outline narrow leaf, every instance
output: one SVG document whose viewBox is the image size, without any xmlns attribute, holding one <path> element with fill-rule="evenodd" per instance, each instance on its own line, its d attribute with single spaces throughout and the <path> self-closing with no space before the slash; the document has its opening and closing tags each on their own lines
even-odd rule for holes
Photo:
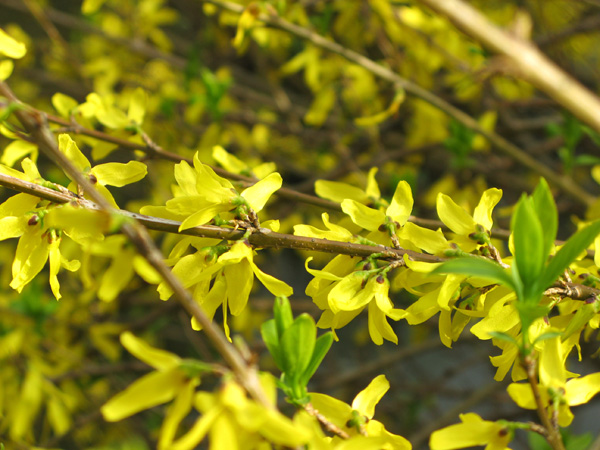
<svg viewBox="0 0 600 450">
<path fill-rule="evenodd" d="M 316 326 L 313 318 L 304 312 L 294 322 L 283 334 L 280 341 L 284 359 L 286 360 L 286 377 L 293 381 L 298 381 L 307 368 L 311 360 L 315 346 L 316 336 Z"/>
<path fill-rule="evenodd" d="M 276 323 L 274 319 L 270 319 L 261 325 L 261 334 L 264 342 L 266 346 L 273 358 L 277 366 L 282 372 L 286 371 L 285 363 L 285 359 L 281 355 L 279 337 L 277 331 L 277 327 Z"/>
<path fill-rule="evenodd" d="M 496 263 L 486 259 L 475 257 L 466 257 L 449 260 L 445 262 L 430 273 L 433 275 L 447 273 L 451 273 L 460 274 L 471 277 L 476 277 L 485 279 L 510 287 L 519 294 L 520 286 L 507 270 L 504 269 Z"/>
<path fill-rule="evenodd" d="M 534 291 L 537 285 L 537 281 L 545 265 L 547 256 L 544 252 L 543 229 L 530 198 L 523 196 L 519 202 L 513 217 L 511 226 L 513 234 L 514 248 L 514 261 L 528 298 L 532 297 L 527 292 Z"/>
<path fill-rule="evenodd" d="M 278 341 L 285 331 L 292 325 L 293 321 L 293 317 L 289 300 L 285 297 L 276 297 L 274 307 L 274 316 L 277 329 Z"/>
<path fill-rule="evenodd" d="M 328 332 L 317 338 L 312 356 L 307 368 L 301 376 L 300 384 L 305 387 L 320 365 L 330 348 L 333 342 L 333 333 Z"/>
<path fill-rule="evenodd" d="M 556 236 L 558 225 L 558 215 L 556 205 L 546 180 L 542 177 L 532 196 L 534 209 L 542 225 L 544 250 L 544 254 L 546 258 L 550 253 Z"/>
<path fill-rule="evenodd" d="M 549 287 L 576 258 L 582 252 L 591 244 L 600 232 L 600 221 L 596 221 L 586 227 L 580 230 L 570 238 L 551 260 L 541 275 L 539 281 L 539 287 L 542 291 Z"/>
</svg>

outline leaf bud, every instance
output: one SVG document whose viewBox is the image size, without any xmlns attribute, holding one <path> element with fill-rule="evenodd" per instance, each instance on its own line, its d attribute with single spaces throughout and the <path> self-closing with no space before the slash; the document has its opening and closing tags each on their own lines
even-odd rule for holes
<svg viewBox="0 0 600 450">
<path fill-rule="evenodd" d="M 363 266 L 363 270 L 367 271 L 372 269 L 372 265 L 370 261 L 367 261 Z"/>
<path fill-rule="evenodd" d="M 378 231 L 383 232 L 384 232 L 388 229 L 387 228 L 386 224 L 382 224 L 378 227 Z"/>
<path fill-rule="evenodd" d="M 88 176 L 89 179 L 92 184 L 96 184 L 98 182 L 97 178 L 94 174 L 90 173 Z"/>
<path fill-rule="evenodd" d="M 385 280 L 384 276 L 380 274 L 380 275 L 377 276 L 376 281 L 377 283 L 382 284 L 386 281 Z"/>
</svg>

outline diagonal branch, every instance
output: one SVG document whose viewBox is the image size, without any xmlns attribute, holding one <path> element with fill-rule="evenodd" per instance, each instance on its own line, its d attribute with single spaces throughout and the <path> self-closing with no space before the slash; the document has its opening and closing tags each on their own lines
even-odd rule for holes
<svg viewBox="0 0 600 450">
<path fill-rule="evenodd" d="M 548 181 L 559 187 L 572 198 L 585 206 L 590 206 L 596 198 L 580 187 L 571 177 L 557 173 L 496 133 L 485 130 L 475 119 L 433 93 L 402 77 L 390 69 L 368 58 L 363 55 L 326 38 L 308 29 L 292 23 L 274 14 L 260 14 L 257 19 L 268 25 L 288 32 L 309 42 L 318 47 L 339 55 L 352 62 L 362 67 L 378 77 L 388 81 L 446 113 L 468 128 L 482 135 L 500 151 L 524 166 L 548 179 Z M 224 0 L 203 0 L 224 9 L 240 14 L 244 11 L 244 6 Z M 446 0 L 440 0 L 440 4 Z"/>
<path fill-rule="evenodd" d="M 584 122 L 600 133 L 600 99 L 576 80 L 562 70 L 542 53 L 535 45 L 496 26 L 482 14 L 471 6 L 461 0 L 418 0 L 422 3 L 448 19 L 469 36 L 475 39 L 490 49 L 509 58 L 523 78 L 550 96 Z"/>
<path fill-rule="evenodd" d="M 320 239 L 274 232 L 268 229 L 260 228 L 247 237 L 250 244 L 256 248 L 283 248 L 314 251 L 366 258 L 375 254 L 379 254 L 384 258 L 400 261 L 406 253 L 411 260 L 434 263 L 443 262 L 446 258 L 413 251 L 382 246 L 374 246 L 324 239 Z M 139 214 L 124 210 L 120 210 L 115 212 L 129 218 L 136 220 L 148 229 L 171 233 L 233 241 L 244 238 L 246 233 L 243 229 L 235 229 L 206 225 L 193 227 L 179 232 L 181 222 Z M 25 193 L 57 203 L 67 203 L 75 201 L 82 207 L 93 210 L 102 210 L 98 205 L 75 194 L 55 190 L 0 173 L 0 185 L 16 191 Z M 600 290 L 580 284 L 569 282 L 557 282 L 546 291 L 546 295 L 552 296 L 567 297 L 576 300 L 585 300 L 591 297 L 600 297 Z"/>
</svg>

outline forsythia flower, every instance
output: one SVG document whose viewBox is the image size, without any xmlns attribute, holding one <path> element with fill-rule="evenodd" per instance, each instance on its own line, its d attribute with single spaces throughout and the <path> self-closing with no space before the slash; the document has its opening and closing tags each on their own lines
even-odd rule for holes
<svg viewBox="0 0 600 450">
<path fill-rule="evenodd" d="M 553 411 L 558 409 L 558 421 L 560 426 L 565 427 L 571 424 L 574 416 L 568 407 L 587 403 L 593 397 L 600 392 L 600 373 L 595 373 L 579 378 L 574 378 L 567 381 L 567 373 L 565 367 L 565 357 L 560 337 L 545 340 L 539 359 L 540 394 L 544 405 L 548 405 L 548 412 L 551 416 Z M 522 408 L 531 409 L 537 408 L 533 393 L 529 384 L 512 383 L 507 390 L 512 399 Z"/>
<path fill-rule="evenodd" d="M 317 325 L 322 328 L 331 328 L 334 333 L 336 328 L 340 328 L 345 325 L 360 313 L 364 308 L 368 306 L 368 327 L 371 338 L 376 345 L 381 345 L 384 338 L 397 344 L 398 340 L 392 328 L 387 321 L 387 317 L 397 321 L 405 316 L 405 310 L 396 309 L 389 298 L 389 289 L 390 285 L 386 275 L 380 273 L 376 270 L 366 271 L 356 271 L 344 276 L 337 276 L 338 264 L 345 265 L 348 261 L 347 257 L 342 258 L 336 257 L 322 270 L 315 270 L 307 267 L 312 258 L 307 259 L 305 266 L 308 272 L 315 277 L 306 290 L 307 295 L 311 296 L 319 307 L 325 310 Z M 326 304 L 322 299 L 326 291 Z"/>
<path fill-rule="evenodd" d="M 97 165 L 92 168 L 90 162 L 83 154 L 69 135 L 62 133 L 59 137 L 59 150 L 65 154 L 82 173 L 86 174 L 99 192 L 111 203 L 113 207 L 118 209 L 118 206 L 109 190 L 105 186 L 107 185 L 119 187 L 138 181 L 145 177 L 147 170 L 146 164 L 136 161 L 130 161 L 126 164 L 120 163 L 108 163 Z M 73 182 L 70 187 L 73 191 L 77 191 Z"/>
<path fill-rule="evenodd" d="M 7 34 L 4 30 L 0 29 L 0 56 L 5 56 L 9 58 L 19 59 L 26 55 L 26 48 L 24 44 L 16 40 Z M 0 81 L 6 80 L 11 74 L 13 70 L 14 64 L 11 59 L 2 59 L 0 62 Z"/>
<path fill-rule="evenodd" d="M 379 375 L 362 391 L 354 399 L 351 406 L 341 401 L 324 394 L 316 393 L 310 393 L 311 405 L 332 423 L 349 434 L 352 438 L 359 434 L 364 434 L 367 438 L 360 448 L 370 448 L 369 440 L 377 440 L 380 448 L 394 450 L 409 450 L 413 447 L 405 438 L 388 432 L 380 421 L 373 420 L 375 407 L 389 388 L 389 383 L 384 375 Z M 334 442 L 340 438 L 334 437 Z"/>
<path fill-rule="evenodd" d="M 238 209 L 241 215 L 248 214 L 248 207 L 257 213 L 262 210 L 271 195 L 281 187 L 282 179 L 278 173 L 272 173 L 245 190 L 239 195 L 230 181 L 219 176 L 208 166 L 202 163 L 196 154 L 193 160 L 194 168 L 184 161 L 175 166 L 175 176 L 178 186 L 175 192 L 175 198 L 168 200 L 165 207 L 145 207 L 140 210 L 144 214 L 156 215 L 175 220 L 182 220 L 179 231 L 205 224 L 219 214 Z"/>
<path fill-rule="evenodd" d="M 19 293 L 42 269 L 49 260 L 50 284 L 51 290 L 57 299 L 61 298 L 59 281 L 57 277 L 60 267 L 73 271 L 79 270 L 80 264 L 78 260 L 68 261 L 62 256 L 59 247 L 64 234 L 81 244 L 103 239 L 102 230 L 106 227 L 105 218 L 102 214 L 67 205 L 53 205 L 27 194 L 17 194 L 0 205 L 0 240 L 19 237 L 19 240 L 12 267 L 13 279 L 9 285 Z"/>
<path fill-rule="evenodd" d="M 227 381 L 216 393 L 204 392 L 197 392 L 193 399 L 193 405 L 201 414 L 200 418 L 191 427 L 187 433 L 168 446 L 169 450 L 193 450 L 208 435 L 210 443 L 210 448 L 221 449 L 259 449 L 270 448 L 269 443 L 290 448 L 300 447 L 310 439 L 312 434 L 309 428 L 299 423 L 295 423 L 275 410 L 263 406 L 248 398 L 244 390 L 235 381 Z M 261 383 L 272 401 L 275 397 L 274 381 L 269 378 L 262 377 Z"/>
<path fill-rule="evenodd" d="M 263 272 L 253 261 L 255 252 L 244 239 L 234 243 L 228 251 L 220 255 L 216 261 L 212 260 L 208 250 L 203 250 L 179 259 L 173 268 L 173 273 L 181 279 L 186 289 L 194 286 L 193 293 L 194 297 L 200 304 L 209 318 L 213 317 L 218 307 L 222 305 L 223 311 L 225 332 L 229 338 L 229 328 L 227 324 L 227 312 L 230 311 L 232 315 L 237 316 L 243 311 L 247 303 L 255 275 L 267 289 L 275 296 L 291 296 L 294 290 L 285 283 Z M 165 300 L 169 298 L 172 293 L 167 284 L 163 283 L 158 288 L 161 299 Z M 200 329 L 199 324 L 192 318 L 192 325 L 196 330 Z"/>
<path fill-rule="evenodd" d="M 434 432 L 430 438 L 430 446 L 431 450 L 450 450 L 469 447 L 486 445 L 485 450 L 506 450 L 508 444 L 512 439 L 512 433 L 504 424 L 497 422 L 486 421 L 476 414 L 472 413 L 460 415 L 462 423 L 450 426 Z"/>
<path fill-rule="evenodd" d="M 464 251 L 469 252 L 473 250 L 477 247 L 477 243 L 468 237 L 470 234 L 480 232 L 479 225 L 487 232 L 491 230 L 493 223 L 491 216 L 493 209 L 500 200 L 502 196 L 502 191 L 495 188 L 485 190 L 472 216 L 461 207 L 454 202 L 450 197 L 442 193 L 438 194 L 436 205 L 438 215 L 444 224 L 445 224 L 457 235 L 453 241 L 457 243 Z"/>
</svg>

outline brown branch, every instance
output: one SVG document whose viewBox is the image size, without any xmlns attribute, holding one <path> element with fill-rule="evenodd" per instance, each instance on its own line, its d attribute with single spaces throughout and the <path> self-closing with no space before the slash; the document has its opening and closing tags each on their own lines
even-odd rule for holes
<svg viewBox="0 0 600 450">
<path fill-rule="evenodd" d="M 338 55 L 362 67 L 378 77 L 388 81 L 412 94 L 444 112 L 468 128 L 482 135 L 499 150 L 524 166 L 548 179 L 551 183 L 559 187 L 574 199 L 585 206 L 591 206 L 596 198 L 584 190 L 568 176 L 557 173 L 496 133 L 485 130 L 475 119 L 438 96 L 361 54 L 354 51 L 324 37 L 308 29 L 292 23 L 274 14 L 260 14 L 257 19 L 268 25 L 288 32 L 307 41 L 316 46 Z M 240 14 L 244 11 L 244 6 L 223 0 L 203 0 L 224 9 Z M 600 113 L 597 119 L 600 124 Z"/>
<path fill-rule="evenodd" d="M 385 258 L 395 261 L 401 261 L 405 253 L 413 260 L 433 263 L 444 262 L 447 258 L 401 249 L 396 249 L 384 246 L 375 246 L 307 237 L 274 232 L 265 228 L 257 229 L 247 238 L 250 244 L 256 248 L 284 248 L 302 250 L 307 250 L 366 258 L 376 253 L 381 254 Z M 137 221 L 148 229 L 171 233 L 233 241 L 241 239 L 245 236 L 245 230 L 205 225 L 179 231 L 180 222 L 172 220 L 144 215 L 123 210 L 119 210 L 114 212 Z M 80 206 L 93 210 L 102 210 L 99 206 L 93 202 L 82 198 L 69 191 L 55 190 L 0 173 L 0 185 L 13 190 L 25 193 L 57 203 L 61 204 L 75 201 Z M 600 290 L 592 287 L 574 283 L 558 281 L 546 291 L 544 295 L 553 296 L 568 297 L 575 300 L 585 300 L 591 297 L 600 297 Z M 557 240 L 557 246 L 563 243 Z"/>
<path fill-rule="evenodd" d="M 558 426 L 554 426 L 546 410 L 546 406 L 543 402 L 539 388 L 536 371 L 536 360 L 527 355 L 522 361 L 523 366 L 526 372 L 528 381 L 531 388 L 536 405 L 538 415 L 546 431 L 546 438 L 548 442 L 554 450 L 565 450 L 564 444 L 560 434 Z"/>
<path fill-rule="evenodd" d="M 441 15 L 449 19 L 458 28 L 490 49 L 508 58 L 522 77 L 547 94 L 571 112 L 581 120 L 600 132 L 600 99 L 576 80 L 562 70 L 545 56 L 540 50 L 531 43 L 502 29 L 495 25 L 482 14 L 471 6 L 461 0 L 418 0 L 422 3 Z"/>
<path fill-rule="evenodd" d="M 304 408 L 309 414 L 317 419 L 325 429 L 333 434 L 338 436 L 343 439 L 349 439 L 350 435 L 333 423 L 317 410 L 313 406 L 310 402 L 304 406 Z"/>
</svg>

